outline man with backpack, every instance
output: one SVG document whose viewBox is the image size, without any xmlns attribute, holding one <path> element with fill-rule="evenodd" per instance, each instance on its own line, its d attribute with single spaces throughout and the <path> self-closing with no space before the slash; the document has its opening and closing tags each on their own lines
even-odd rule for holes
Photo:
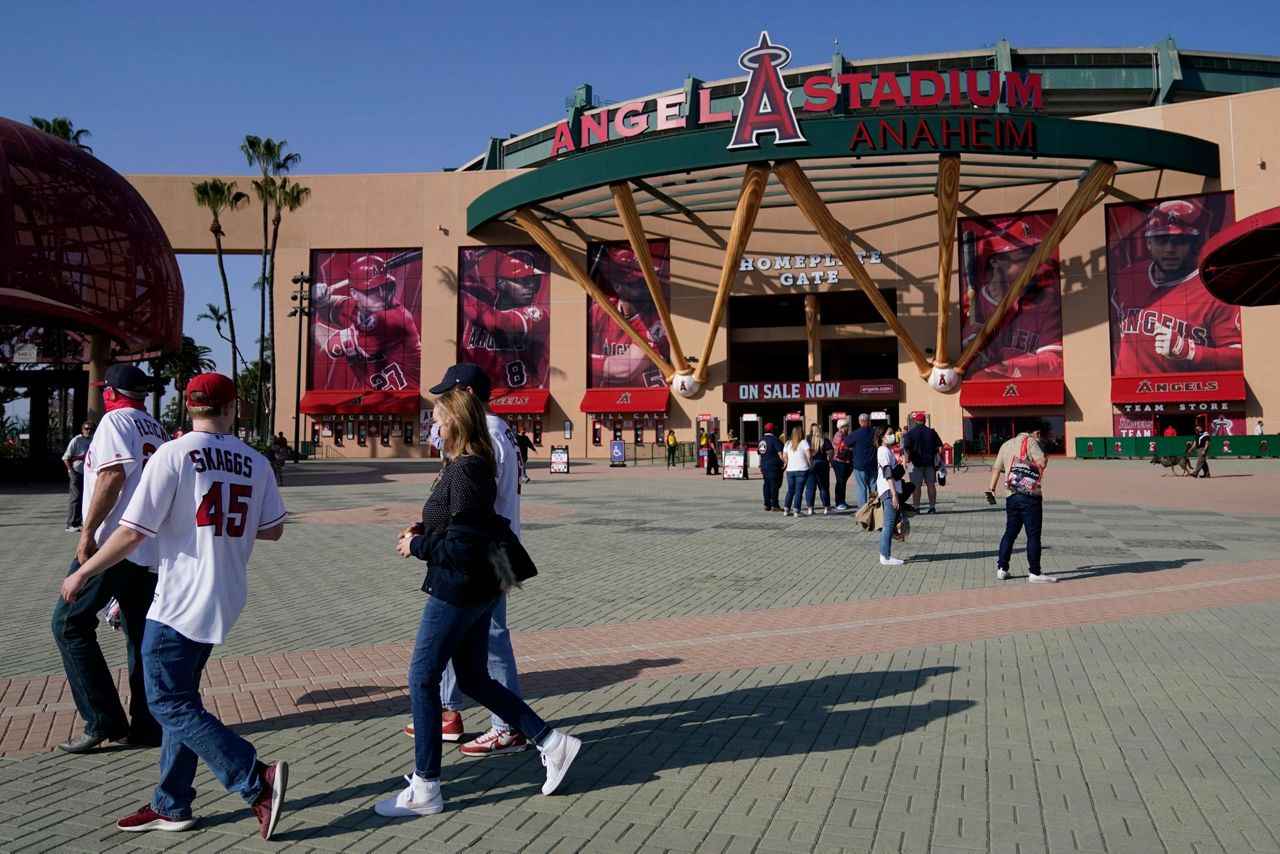
<svg viewBox="0 0 1280 854">
<path fill-rule="evenodd" d="M 1002 478 L 1008 494 L 1005 501 L 1006 515 L 1006 527 L 999 549 L 996 575 L 999 580 L 1008 579 L 1013 544 L 1024 527 L 1027 535 L 1028 582 L 1057 583 L 1056 577 L 1042 573 L 1040 564 L 1043 503 L 1041 487 L 1047 458 L 1039 441 L 1049 430 L 1042 422 L 1029 431 L 1022 432 L 1002 444 L 992 468 L 989 486 L 985 494 L 989 504 L 995 504 L 995 491 Z"/>
</svg>

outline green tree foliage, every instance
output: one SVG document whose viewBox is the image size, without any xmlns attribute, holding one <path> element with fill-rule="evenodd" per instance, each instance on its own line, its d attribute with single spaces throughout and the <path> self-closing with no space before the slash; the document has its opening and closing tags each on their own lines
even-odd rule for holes
<svg viewBox="0 0 1280 854">
<path fill-rule="evenodd" d="M 76 129 L 71 121 L 64 117 L 57 117 L 49 119 L 31 116 L 30 121 L 32 126 L 38 129 L 70 143 L 86 153 L 93 154 L 93 149 L 82 141 L 92 134 L 86 129 Z"/>
</svg>

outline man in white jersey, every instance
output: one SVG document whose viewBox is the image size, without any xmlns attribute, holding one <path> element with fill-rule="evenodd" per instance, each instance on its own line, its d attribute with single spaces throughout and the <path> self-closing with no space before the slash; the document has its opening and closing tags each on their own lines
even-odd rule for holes
<svg viewBox="0 0 1280 854">
<path fill-rule="evenodd" d="M 520 510 L 519 487 L 522 474 L 520 456 L 514 432 L 506 422 L 491 411 L 488 406 L 491 388 L 489 376 L 476 365 L 463 363 L 450 367 L 441 382 L 429 390 L 432 395 L 471 393 L 476 396 L 483 406 L 497 466 L 497 488 L 494 509 L 497 514 L 508 519 L 513 532 L 520 537 Z M 488 667 L 491 676 L 514 694 L 521 696 L 518 674 L 506 619 L 507 596 L 504 592 L 499 598 L 490 622 Z M 498 716 L 491 712 L 491 727 L 486 733 L 460 746 L 459 751 L 467 756 L 478 757 L 522 751 L 527 748 L 527 739 Z M 460 741 L 464 732 L 460 712 L 466 700 L 458 688 L 452 664 L 444 669 L 441 685 L 442 714 L 441 737 L 447 741 Z M 405 726 L 405 732 L 413 736 L 413 726 Z"/>
<path fill-rule="evenodd" d="M 124 831 L 182 831 L 195 826 L 192 809 L 197 758 L 202 758 L 225 789 L 240 794 L 256 813 L 263 839 L 270 839 L 282 807 L 288 771 L 285 761 L 267 765 L 259 761 L 253 745 L 233 732 L 203 707 L 198 687 L 213 645 L 223 643 L 247 600 L 247 565 L 256 539 L 277 540 L 282 535 L 286 510 L 267 459 L 231 434 L 237 390 L 230 378 L 217 374 L 201 374 L 190 381 L 184 395 L 195 429 L 160 448 L 152 457 L 136 491 L 121 517 L 119 527 L 96 554 L 63 582 L 62 597 L 73 605 L 94 576 L 141 547 L 151 546 L 159 551 L 159 575 L 154 602 L 147 613 L 142 653 L 146 694 L 151 712 L 163 728 L 159 782 L 149 803 L 115 824 Z"/>
<path fill-rule="evenodd" d="M 60 750 L 72 753 L 90 752 L 107 740 L 154 747 L 160 743 L 161 729 L 147 708 L 141 654 L 145 617 L 155 591 L 157 555 L 153 543 L 131 555 L 93 579 L 74 605 L 59 598 L 52 615 L 52 631 L 60 652 L 71 693 L 86 728 L 82 735 L 58 744 Z M 136 490 L 148 458 L 169 438 L 163 427 L 145 411 L 144 401 L 155 382 L 134 365 L 119 364 L 109 367 L 102 382 L 105 413 L 93 435 L 83 462 L 83 526 L 69 574 L 88 561 L 118 527 L 121 514 Z M 112 597 L 120 604 L 121 624 L 127 644 L 130 693 L 129 717 L 125 715 L 112 673 L 97 640 L 98 614 Z"/>
</svg>

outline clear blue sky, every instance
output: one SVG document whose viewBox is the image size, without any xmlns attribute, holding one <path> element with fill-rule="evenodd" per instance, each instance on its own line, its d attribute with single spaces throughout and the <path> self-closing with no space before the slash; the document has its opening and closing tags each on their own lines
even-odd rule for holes
<svg viewBox="0 0 1280 854">
<path fill-rule="evenodd" d="M 1007 37 L 1015 47 L 1137 46 L 1172 36 L 1183 49 L 1280 54 L 1280 2 L 1273 0 L 1136 3 L 1090 0 L 1054 4 L 1030 2 L 804 3 L 762 2 L 505 2 L 216 2 L 78 2 L 8 2 L 3 7 L 4 37 L 0 55 L 0 115 L 15 118 L 66 116 L 89 131 L 96 156 L 123 173 L 221 174 L 246 171 L 238 146 L 246 132 L 286 139 L 303 157 L 299 173 L 432 171 L 461 164 L 484 149 L 490 137 L 523 132 L 561 118 L 574 86 L 590 81 L 599 97 L 617 101 L 681 85 L 686 75 L 712 79 L 740 74 L 735 60 L 765 30 L 793 51 L 797 66 L 826 62 L 838 37 L 842 53 L 853 59 L 979 48 Z M 184 258 L 188 333 L 215 349 L 220 367 L 230 363 L 210 325 L 196 324 L 194 315 L 219 296 L 215 269 L 209 258 Z M 257 274 L 252 259 L 237 258 L 230 264 L 238 305 L 257 305 L 249 285 Z"/>
</svg>

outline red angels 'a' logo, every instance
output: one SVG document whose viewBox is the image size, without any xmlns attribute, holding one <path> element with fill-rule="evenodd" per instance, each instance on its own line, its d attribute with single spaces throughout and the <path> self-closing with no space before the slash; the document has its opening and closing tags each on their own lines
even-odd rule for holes
<svg viewBox="0 0 1280 854">
<path fill-rule="evenodd" d="M 625 404 L 631 404 L 631 392 L 624 392 L 619 395 L 616 403 L 620 405 Z"/>
<path fill-rule="evenodd" d="M 1006 385 L 1003 394 L 1004 397 L 1016 397 L 1020 395 L 1017 384 L 1011 383 Z"/>
<path fill-rule="evenodd" d="M 740 66 L 749 72 L 746 88 L 740 97 L 740 107 L 729 149 L 756 147 L 758 134 L 773 133 L 775 144 L 782 144 L 806 142 L 789 99 L 789 91 L 782 78 L 781 71 L 791 60 L 791 51 L 785 47 L 771 44 L 767 31 L 762 31 L 759 44 L 743 53 L 739 60 Z"/>
</svg>

